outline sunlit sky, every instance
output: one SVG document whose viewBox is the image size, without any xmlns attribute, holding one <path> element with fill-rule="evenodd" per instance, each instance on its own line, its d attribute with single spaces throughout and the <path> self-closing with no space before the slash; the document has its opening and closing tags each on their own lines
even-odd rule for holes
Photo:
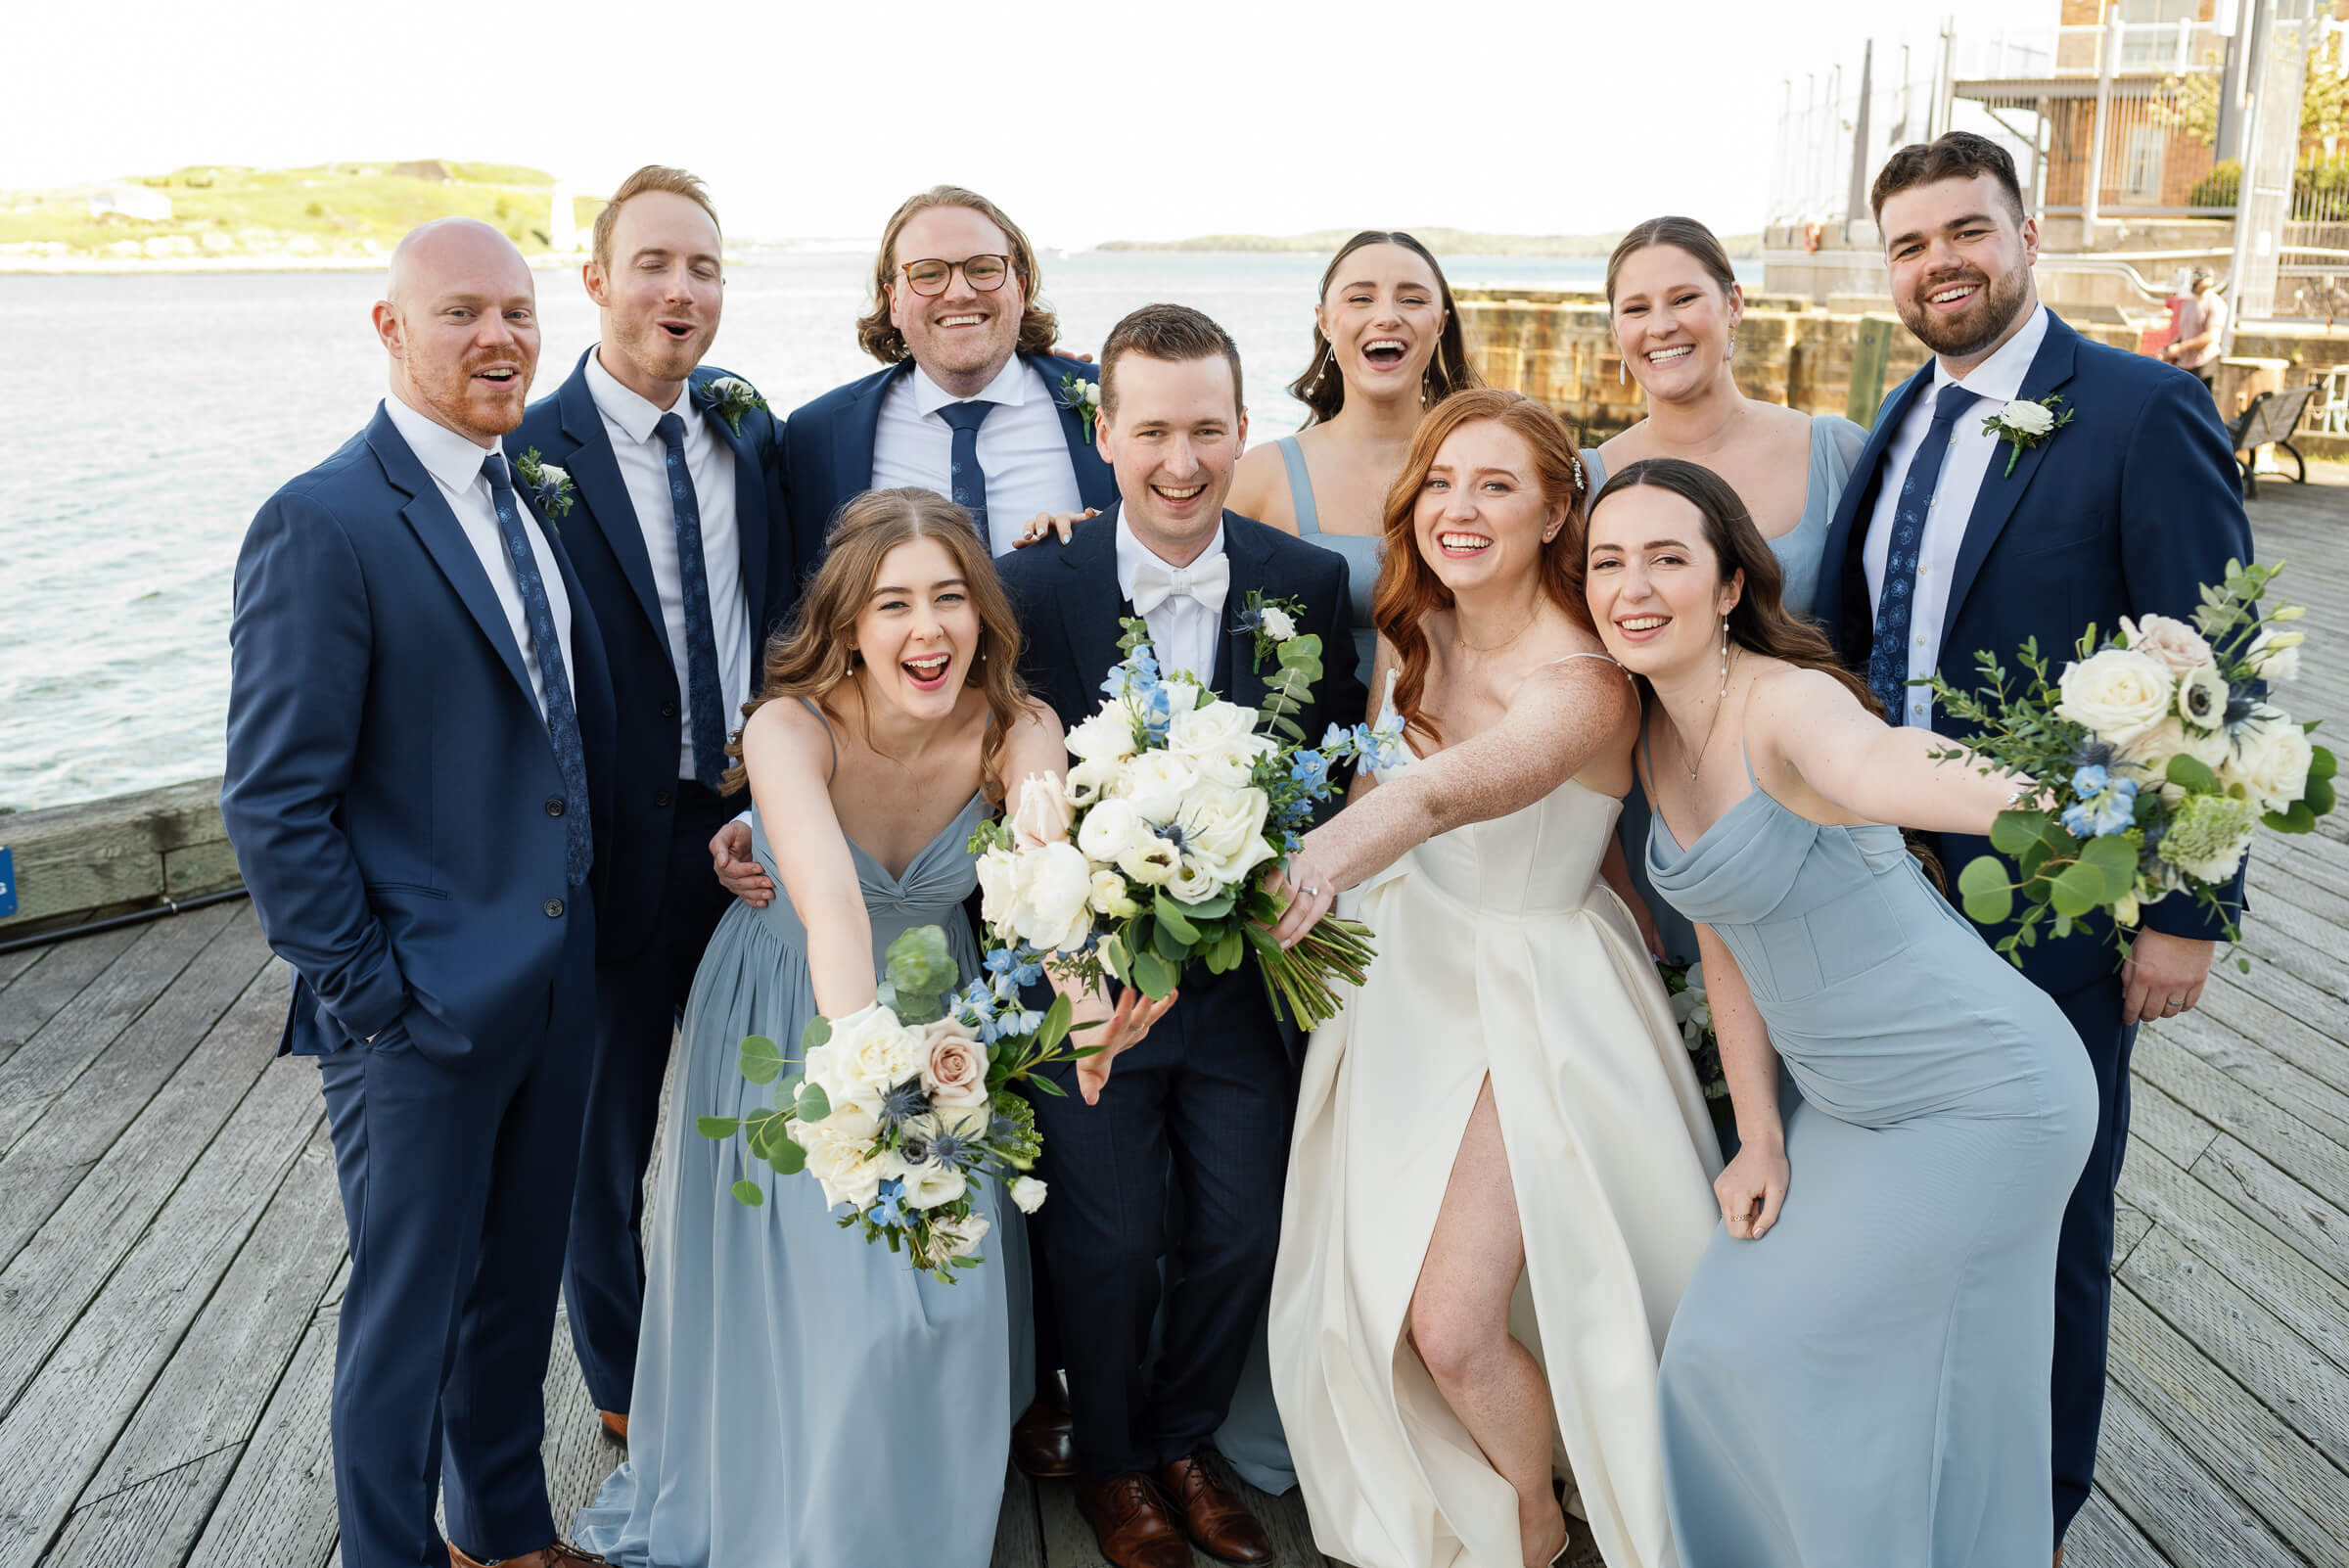
<svg viewBox="0 0 2349 1568">
<path fill-rule="evenodd" d="M 1731 233 L 1760 225 L 1785 85 L 1842 63 L 1853 81 L 1864 38 L 1879 38 L 1878 71 L 1907 40 L 1922 73 L 1934 25 L 1920 9 L 1866 0 L 1471 1 L 1451 4 L 1195 0 L 1157 4 L 1047 0 L 713 5 L 409 0 L 213 0 L 204 5 L 15 0 L 0 10 L 0 190 L 69 184 L 207 162 L 279 166 L 359 159 L 445 158 L 532 164 L 596 193 L 646 161 L 681 163 L 707 178 L 734 238 L 871 237 L 903 194 L 944 180 L 991 195 L 1046 245 L 1396 223 L 1520 233 L 1598 233 L 1666 209 L 1691 212 Z M 2052 25 L 2057 0 L 1982 0 L 1963 15 L 1972 33 Z"/>
</svg>

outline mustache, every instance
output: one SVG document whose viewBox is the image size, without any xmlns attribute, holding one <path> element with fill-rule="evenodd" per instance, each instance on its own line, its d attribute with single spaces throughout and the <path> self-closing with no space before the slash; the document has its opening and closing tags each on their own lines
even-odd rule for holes
<svg viewBox="0 0 2349 1568">
<path fill-rule="evenodd" d="M 1988 290 L 1991 283 L 1990 277 L 1978 270 L 1968 267 L 1929 277 L 1920 282 L 1913 292 L 1920 299 L 1936 290 L 1958 284 L 1976 284 Z"/>
</svg>

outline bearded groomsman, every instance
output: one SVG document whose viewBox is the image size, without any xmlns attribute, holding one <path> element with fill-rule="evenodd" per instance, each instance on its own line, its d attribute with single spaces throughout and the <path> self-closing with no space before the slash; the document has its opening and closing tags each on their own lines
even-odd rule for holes
<svg viewBox="0 0 2349 1568">
<path fill-rule="evenodd" d="M 730 896 L 712 875 L 706 846 L 714 831 L 747 805 L 746 791 L 724 791 L 725 746 L 752 692 L 765 636 L 791 610 L 799 564 L 787 519 L 780 428 L 747 382 L 702 362 L 719 328 L 725 284 L 719 222 L 702 182 L 685 170 L 650 164 L 630 174 L 597 217 L 583 284 L 599 309 L 600 337 L 557 392 L 530 408 L 513 442 L 569 472 L 574 503 L 558 524 L 605 639 L 618 705 L 618 775 L 597 949 L 599 1012 L 564 1282 L 575 1348 L 607 1431 L 624 1442 L 641 1314 L 643 1188 L 674 1026 L 704 950 Z"/>
<path fill-rule="evenodd" d="M 2040 304 L 2031 269 L 2039 249 L 2008 153 L 1968 131 L 1896 151 L 1874 182 L 1872 200 L 1901 318 L 1936 356 L 1886 399 L 1828 533 L 1816 612 L 1848 664 L 1865 673 L 1896 722 L 1959 732 L 1916 679 L 1940 673 L 1960 687 L 1975 683 L 1978 651 L 2011 662 L 2027 638 L 2059 658 L 2087 628 L 2151 613 L 2190 621 L 2202 584 L 2223 581 L 2230 558 L 2249 562 L 2253 550 L 2228 441 L 2206 390 L 2179 368 L 2084 340 Z M 2065 1217 L 2057 1260 L 2052 1397 L 2052 1476 L 2056 1545 L 2090 1493 L 2103 1397 L 2115 1184 L 2127 1139 L 2129 1058 L 2138 1023 L 2189 1011 L 2200 997 L 2222 923 L 2181 897 L 2148 907 L 2125 964 L 2115 965 L 2112 929 L 2100 921 L 2023 950 L 2025 973 L 2058 1002 L 2089 1049 L 2102 1095 L 2097 1136 Z M 2018 400 L 2046 407 L 2048 429 L 2028 446 L 1987 427 L 1989 417 Z M 1989 851 L 1986 840 L 1945 834 L 1939 857 L 1953 869 Z"/>
<path fill-rule="evenodd" d="M 540 346 L 531 275 L 512 244 L 485 223 L 451 217 L 419 227 L 399 244 L 373 323 L 390 357 L 391 393 L 364 432 L 268 500 L 252 524 L 236 565 L 223 815 L 267 940 L 297 975 L 281 1051 L 317 1057 L 350 1239 L 330 1416 L 342 1559 L 350 1568 L 436 1568 L 500 1561 L 526 1568 L 570 1568 L 586 1560 L 557 1543 L 541 1462 L 542 1400 L 593 1029 L 595 905 L 587 878 L 602 869 L 611 812 L 612 691 L 588 600 L 536 498 L 546 493 L 501 439 L 519 424 Z"/>
</svg>

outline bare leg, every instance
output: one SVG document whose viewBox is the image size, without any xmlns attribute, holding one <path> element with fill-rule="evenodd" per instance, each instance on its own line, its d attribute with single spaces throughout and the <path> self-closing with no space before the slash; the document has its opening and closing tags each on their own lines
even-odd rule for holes
<svg viewBox="0 0 2349 1568">
<path fill-rule="evenodd" d="M 1411 1302 L 1409 1336 L 1435 1383 L 1496 1470 L 1517 1492 L 1521 1540 L 1526 1568 L 1544 1568 L 1567 1544 L 1567 1526 L 1551 1487 L 1551 1407 L 1546 1380 L 1531 1353 L 1508 1332 L 1508 1307 L 1525 1261 L 1520 1221 L 1489 1078 L 1465 1129 Z"/>
</svg>

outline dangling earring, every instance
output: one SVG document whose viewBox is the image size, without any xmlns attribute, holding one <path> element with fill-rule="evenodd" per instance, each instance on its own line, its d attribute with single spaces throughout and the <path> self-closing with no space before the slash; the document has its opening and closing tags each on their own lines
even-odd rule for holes
<svg viewBox="0 0 2349 1568">
<path fill-rule="evenodd" d="M 1727 354 L 1733 355 L 1735 344 L 1735 333 L 1733 329 L 1728 334 L 1726 349 Z"/>
<path fill-rule="evenodd" d="M 1619 384 L 1628 386 L 1630 382 L 1628 371 L 1628 360 L 1619 354 Z"/>
</svg>

